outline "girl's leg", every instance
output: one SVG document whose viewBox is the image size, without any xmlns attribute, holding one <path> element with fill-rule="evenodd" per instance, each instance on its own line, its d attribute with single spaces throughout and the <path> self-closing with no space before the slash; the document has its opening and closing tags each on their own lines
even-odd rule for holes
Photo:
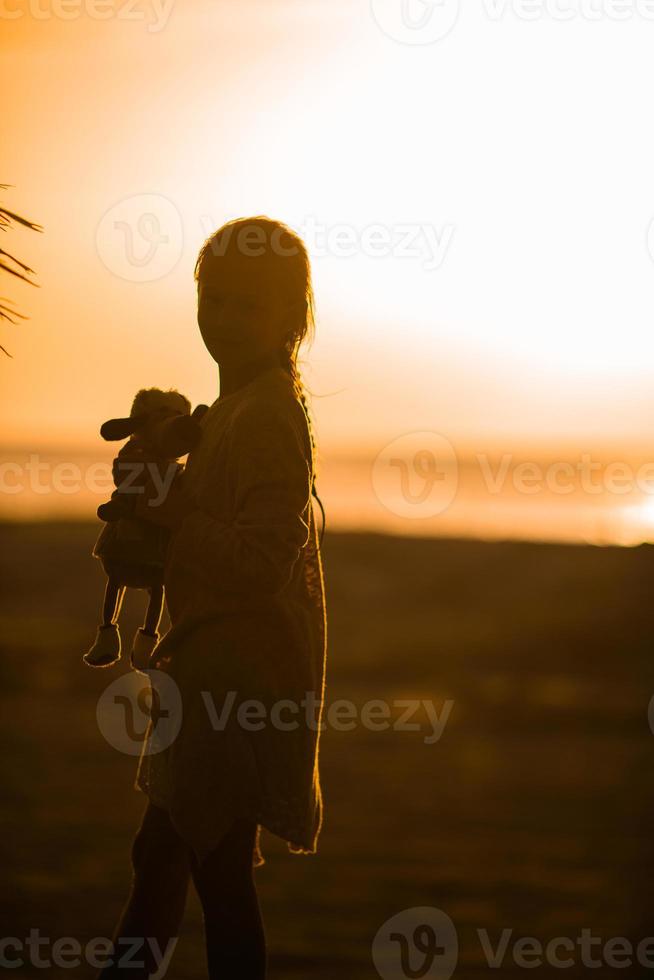
<svg viewBox="0 0 654 980">
<path fill-rule="evenodd" d="M 132 847 L 133 880 L 130 894 L 115 931 L 113 963 L 101 971 L 101 980 L 130 977 L 134 980 L 143 980 L 156 972 L 163 958 L 171 955 L 174 948 L 170 943 L 177 939 L 185 905 L 190 872 L 189 861 L 189 849 L 173 828 L 167 812 L 149 803 Z"/>
<path fill-rule="evenodd" d="M 253 874 L 253 856 L 258 824 L 240 820 L 232 826 L 216 849 L 200 864 L 191 851 L 191 874 L 203 908 L 209 973 L 210 980 L 264 980 L 266 973 L 266 948 L 264 928 Z"/>
</svg>

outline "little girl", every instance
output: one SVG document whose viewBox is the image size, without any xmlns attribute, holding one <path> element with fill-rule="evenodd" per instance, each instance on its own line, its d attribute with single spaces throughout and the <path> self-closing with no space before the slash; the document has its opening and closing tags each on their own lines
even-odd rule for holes
<svg viewBox="0 0 654 980">
<path fill-rule="evenodd" d="M 172 529 L 164 580 L 172 627 L 155 648 L 150 664 L 174 678 L 181 695 L 184 719 L 179 735 L 165 751 L 152 753 L 146 740 L 136 782 L 150 799 L 133 847 L 134 884 L 114 937 L 115 958 L 120 956 L 122 937 L 143 937 L 144 969 L 106 967 L 101 977 L 145 977 L 156 971 L 152 939 L 163 953 L 179 932 L 189 878 L 193 880 L 203 906 L 209 977 L 261 980 L 267 971 L 265 939 L 252 869 L 264 862 L 258 843 L 261 825 L 288 842 L 292 853 L 315 853 L 322 821 L 318 750 L 324 694 L 327 636 L 323 571 L 313 510 L 315 446 L 297 365 L 297 350 L 315 321 L 310 265 L 304 243 L 285 225 L 259 216 L 226 223 L 204 245 L 197 260 L 198 322 L 203 341 L 220 370 L 220 394 L 202 420 L 203 437 L 163 504 L 144 497 L 138 502 L 137 516 Z M 260 706 L 245 712 L 238 709 L 247 700 Z"/>
</svg>

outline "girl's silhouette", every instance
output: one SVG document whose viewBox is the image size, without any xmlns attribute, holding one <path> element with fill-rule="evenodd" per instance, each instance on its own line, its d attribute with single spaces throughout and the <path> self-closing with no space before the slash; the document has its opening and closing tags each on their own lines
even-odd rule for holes
<svg viewBox="0 0 654 980">
<path fill-rule="evenodd" d="M 171 627 L 152 653 L 151 665 L 173 677 L 182 696 L 183 718 L 180 734 L 165 751 L 152 753 L 152 731 L 144 747 L 136 782 L 150 799 L 133 847 L 134 878 L 131 893 L 115 934 L 115 952 L 119 957 L 121 937 L 144 937 L 145 969 L 125 968 L 125 975 L 135 978 L 156 972 L 153 938 L 162 952 L 178 934 L 189 878 L 193 879 L 203 907 L 210 978 L 260 980 L 266 973 L 265 941 L 252 868 L 264 862 L 258 842 L 261 825 L 285 840 L 293 853 L 315 853 L 322 820 L 322 801 L 318 765 L 318 749 L 324 693 L 326 653 L 326 620 L 323 572 L 312 501 L 315 490 L 315 444 L 297 365 L 298 348 L 315 322 L 310 263 L 303 242 L 282 223 L 260 217 L 227 223 L 204 244 L 197 261 L 198 321 L 204 343 L 220 369 L 220 394 L 202 420 L 202 439 L 164 503 L 154 507 L 143 497 L 136 514 L 173 530 L 166 563 L 165 584 Z M 123 974 L 115 965 L 102 971 L 104 979 Z"/>
</svg>

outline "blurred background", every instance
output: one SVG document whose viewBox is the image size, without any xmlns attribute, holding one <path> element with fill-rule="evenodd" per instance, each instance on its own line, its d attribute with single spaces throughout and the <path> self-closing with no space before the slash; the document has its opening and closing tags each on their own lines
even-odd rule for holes
<svg viewBox="0 0 654 980">
<path fill-rule="evenodd" d="M 144 800 L 132 790 L 135 761 L 108 744 L 97 726 L 96 705 L 108 682 L 79 663 L 96 630 L 104 579 L 90 552 L 100 527 L 94 511 L 110 495 L 112 449 L 98 437 L 103 420 L 127 413 L 138 388 L 175 386 L 196 403 L 216 400 L 220 379 L 196 329 L 193 266 L 201 242 L 226 219 L 260 212 L 285 221 L 305 237 L 313 261 L 318 315 L 316 338 L 301 360 L 319 445 L 318 488 L 328 516 L 324 552 L 329 618 L 329 701 L 427 698 L 453 706 L 439 742 L 426 745 L 420 733 L 327 730 L 323 744 L 326 819 L 319 856 L 296 860 L 269 836 L 259 879 L 271 946 L 271 977 L 376 977 L 372 943 L 386 920 L 408 909 L 430 906 L 449 914 L 459 934 L 458 977 L 488 973 L 477 930 L 549 939 L 593 934 L 639 941 L 653 932 L 647 899 L 652 868 L 652 651 L 654 340 L 654 132 L 649 124 L 654 14 L 644 0 L 440 0 L 8 0 L 1 5 L 3 113 L 2 203 L 45 227 L 44 235 L 11 227 L 0 246 L 35 268 L 38 289 L 4 276 L 1 290 L 31 319 L 16 325 L 0 321 L 2 426 L 0 453 L 0 604 L 5 804 L 2 813 L 6 874 L 2 936 L 98 936 L 110 930 L 129 880 L 128 849 Z M 194 901 L 171 975 L 194 980 L 204 975 L 200 920 Z M 136 592 L 125 602 L 125 636 L 141 622 L 146 596 Z M 508 952 L 501 975 L 524 973 Z M 636 961 L 620 975 L 647 973 Z M 586 975 L 577 958 L 567 975 Z"/>
</svg>

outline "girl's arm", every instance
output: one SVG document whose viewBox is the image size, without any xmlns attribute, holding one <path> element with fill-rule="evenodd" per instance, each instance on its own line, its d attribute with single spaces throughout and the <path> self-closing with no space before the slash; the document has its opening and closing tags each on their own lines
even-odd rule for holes
<svg viewBox="0 0 654 980">
<path fill-rule="evenodd" d="M 192 570 L 195 578 L 200 573 L 216 584 L 224 582 L 228 588 L 265 594 L 276 594 L 288 583 L 294 566 L 309 537 L 309 529 L 304 516 L 311 497 L 311 461 L 307 457 L 303 433 L 293 418 L 277 408 L 254 403 L 244 407 L 234 419 L 228 455 L 236 492 L 237 512 L 234 521 L 223 523 L 198 508 L 185 515 L 172 539 L 169 560 Z M 217 473 L 215 479 L 225 479 Z"/>
</svg>

